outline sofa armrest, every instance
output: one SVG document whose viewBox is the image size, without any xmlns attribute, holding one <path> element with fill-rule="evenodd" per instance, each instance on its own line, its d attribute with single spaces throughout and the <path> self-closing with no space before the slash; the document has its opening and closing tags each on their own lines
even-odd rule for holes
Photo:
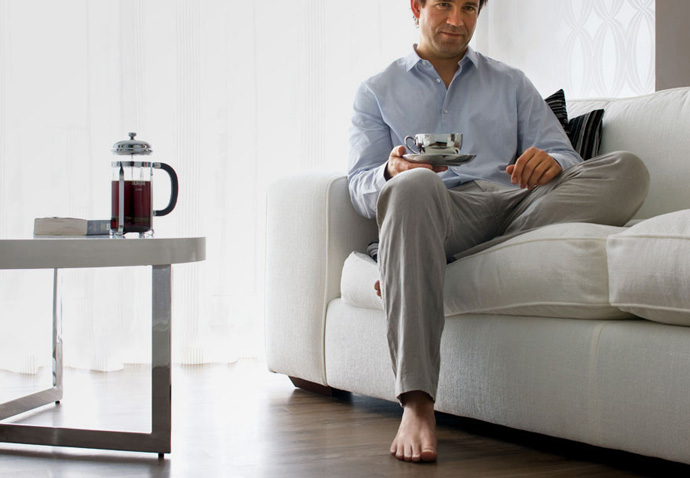
<svg viewBox="0 0 690 478">
<path fill-rule="evenodd" d="M 267 364 L 270 370 L 327 386 L 324 357 L 325 316 L 328 303 L 340 295 L 340 279 L 344 261 L 353 250 L 365 251 L 368 243 L 377 237 L 376 221 L 363 218 L 356 213 L 350 201 L 346 176 L 334 173 L 309 173 L 282 179 L 270 187 L 267 196 L 265 326 Z"/>
</svg>

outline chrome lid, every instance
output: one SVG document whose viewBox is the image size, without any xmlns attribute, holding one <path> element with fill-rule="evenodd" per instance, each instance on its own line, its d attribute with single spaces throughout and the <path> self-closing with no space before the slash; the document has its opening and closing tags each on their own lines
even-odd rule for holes
<svg viewBox="0 0 690 478">
<path fill-rule="evenodd" d="M 148 155 L 152 153 L 151 145 L 146 142 L 135 140 L 136 132 L 129 132 L 130 139 L 118 142 L 113 147 L 112 152 L 117 155 Z"/>
</svg>

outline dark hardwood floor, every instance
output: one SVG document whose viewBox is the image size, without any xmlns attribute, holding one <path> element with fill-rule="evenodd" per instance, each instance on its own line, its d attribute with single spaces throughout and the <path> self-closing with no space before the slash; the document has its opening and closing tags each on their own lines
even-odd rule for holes
<svg viewBox="0 0 690 478">
<path fill-rule="evenodd" d="M 327 477 L 581 477 L 690 476 L 689 466 L 583 445 L 442 414 L 438 416 L 439 460 L 433 464 L 411 464 L 399 462 L 386 452 L 396 431 L 401 411 L 397 404 L 355 395 L 327 397 L 294 388 L 287 377 L 268 373 L 260 362 L 244 361 L 234 365 L 178 366 L 173 369 L 173 426 L 172 453 L 159 460 L 155 454 L 47 447 L 0 443 L 0 478 L 59 477 L 194 477 Z M 64 400 L 59 406 L 48 406 L 22 416 L 12 422 L 82 427 L 99 427 L 140 431 L 147 430 L 150 417 L 148 401 L 150 390 L 148 368 L 132 366 L 120 372 L 104 373 L 66 369 Z M 38 388 L 49 380 L 47 372 L 37 377 L 0 372 L 0 400 L 4 401 L 21 392 Z"/>
</svg>

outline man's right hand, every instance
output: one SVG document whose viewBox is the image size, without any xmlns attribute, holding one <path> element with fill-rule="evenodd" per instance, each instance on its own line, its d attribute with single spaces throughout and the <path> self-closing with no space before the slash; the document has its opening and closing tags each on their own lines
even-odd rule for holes
<svg viewBox="0 0 690 478">
<path fill-rule="evenodd" d="M 406 147 L 401 145 L 393 148 L 386 166 L 385 176 L 387 180 L 402 172 L 416 168 L 424 168 L 429 169 L 437 173 L 439 173 L 447 170 L 448 166 L 436 166 L 426 163 L 411 162 L 402 157 L 406 152 Z"/>
</svg>

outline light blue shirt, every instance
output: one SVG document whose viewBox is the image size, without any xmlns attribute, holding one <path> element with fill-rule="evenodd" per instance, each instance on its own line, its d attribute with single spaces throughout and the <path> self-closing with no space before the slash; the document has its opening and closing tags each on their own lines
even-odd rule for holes
<svg viewBox="0 0 690 478">
<path fill-rule="evenodd" d="M 473 161 L 438 174 L 449 189 L 478 178 L 514 187 L 504 168 L 513 162 L 527 149 L 534 146 L 547 152 L 565 169 L 580 163 L 582 159 L 574 150 L 564 130 L 549 107 L 533 85 L 521 71 L 468 49 L 448 89 L 432 65 L 414 52 L 394 62 L 382 72 L 363 82 L 356 93 L 350 135 L 350 152 L 348 180 L 351 199 L 356 210 L 365 217 L 375 218 L 377 200 L 385 183 L 384 170 L 393 147 L 404 144 L 404 136 L 422 133 L 463 133 L 462 153 L 477 154 Z"/>
</svg>

